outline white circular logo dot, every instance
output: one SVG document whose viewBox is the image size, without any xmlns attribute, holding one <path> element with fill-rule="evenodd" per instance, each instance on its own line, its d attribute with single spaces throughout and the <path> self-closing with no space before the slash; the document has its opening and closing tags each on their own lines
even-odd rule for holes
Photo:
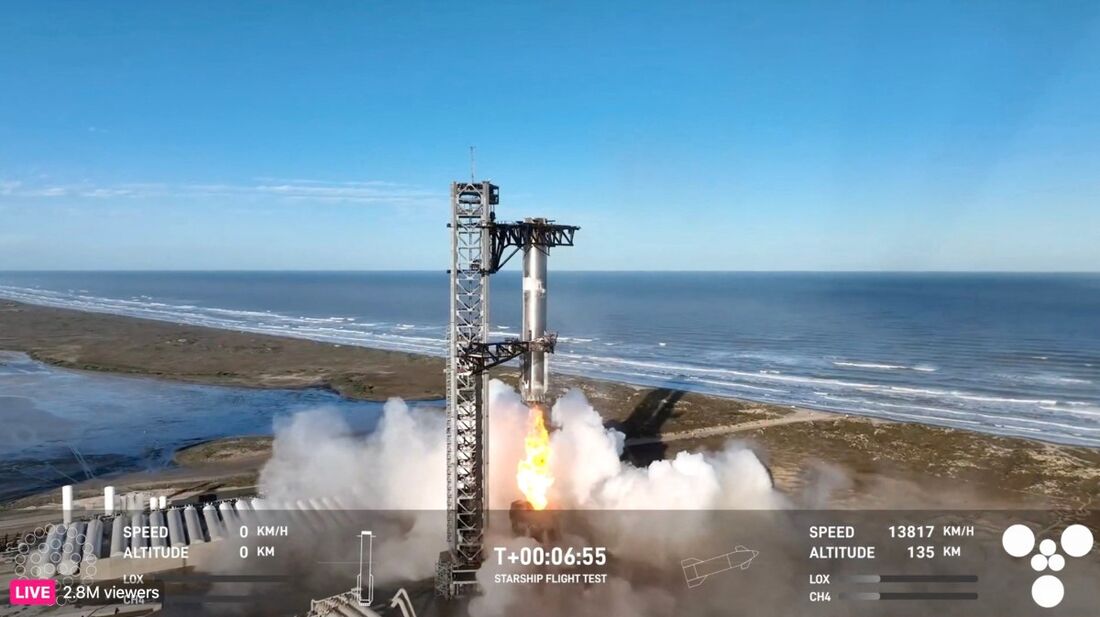
<svg viewBox="0 0 1100 617">
<path fill-rule="evenodd" d="M 1048 561 L 1046 557 L 1040 554 L 1035 554 L 1031 559 L 1030 563 L 1033 570 L 1040 572 L 1044 570 L 1048 565 Z"/>
<path fill-rule="evenodd" d="M 1053 571 L 1057 572 L 1062 570 L 1065 566 L 1065 558 L 1059 554 L 1055 554 L 1050 557 L 1047 561 L 1048 567 Z"/>
<path fill-rule="evenodd" d="M 1063 585 L 1059 579 L 1052 575 L 1044 575 L 1037 578 L 1032 587 L 1032 596 L 1036 604 L 1044 608 L 1051 608 L 1056 606 L 1062 601 L 1064 594 L 1064 589 Z"/>
<path fill-rule="evenodd" d="M 1044 555 L 1047 556 L 1053 555 L 1057 549 L 1057 545 L 1055 541 L 1051 539 L 1045 539 L 1040 542 L 1039 547 L 1040 552 Z"/>
<path fill-rule="evenodd" d="M 1029 554 L 1035 546 L 1035 537 L 1033 532 L 1026 526 L 1022 524 L 1014 524 L 1006 529 L 1002 536 L 1002 544 L 1005 551 L 1010 555 L 1014 557 L 1023 557 Z"/>
<path fill-rule="evenodd" d="M 1092 550 L 1093 544 L 1093 536 L 1091 531 L 1083 525 L 1079 524 L 1073 524 L 1068 527 L 1062 532 L 1061 539 L 1062 550 L 1071 557 L 1081 557 L 1087 554 Z"/>
</svg>

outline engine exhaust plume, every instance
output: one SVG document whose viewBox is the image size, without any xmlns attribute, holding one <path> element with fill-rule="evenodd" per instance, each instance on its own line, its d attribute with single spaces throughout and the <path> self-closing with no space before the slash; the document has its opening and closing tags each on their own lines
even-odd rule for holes
<svg viewBox="0 0 1100 617">
<path fill-rule="evenodd" d="M 548 493 L 554 482 L 550 464 L 550 437 L 544 420 L 545 414 L 540 405 L 532 405 L 529 412 L 529 428 L 525 440 L 525 457 L 519 462 L 517 470 L 517 484 L 526 499 L 534 510 L 544 510 L 549 502 Z"/>
</svg>

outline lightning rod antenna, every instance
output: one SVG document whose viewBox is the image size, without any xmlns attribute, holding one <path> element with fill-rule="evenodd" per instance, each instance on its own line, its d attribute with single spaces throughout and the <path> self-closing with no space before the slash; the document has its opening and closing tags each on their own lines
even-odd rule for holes
<svg viewBox="0 0 1100 617">
<path fill-rule="evenodd" d="M 469 147 L 470 153 L 470 166 L 471 182 L 476 182 L 476 162 L 475 153 L 476 147 L 472 145 Z"/>
</svg>

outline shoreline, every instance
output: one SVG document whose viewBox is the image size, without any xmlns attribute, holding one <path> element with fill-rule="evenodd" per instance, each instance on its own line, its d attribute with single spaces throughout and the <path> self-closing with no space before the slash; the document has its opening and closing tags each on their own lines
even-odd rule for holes
<svg viewBox="0 0 1100 617">
<path fill-rule="evenodd" d="M 608 424 L 627 433 L 627 458 L 639 465 L 682 451 L 715 448 L 731 438 L 745 440 L 771 469 L 777 488 L 790 495 L 801 495 L 821 483 L 821 476 L 837 477 L 827 503 L 850 507 L 981 504 L 1083 507 L 1100 496 L 1100 450 L 922 424 L 901 422 L 734 399 L 687 391 L 557 375 L 554 381 L 555 394 L 579 387 Z M 410 401 L 443 398 L 443 359 L 406 353 L 50 307 L 0 300 L 0 349 L 23 352 L 36 360 L 62 368 L 142 376 L 194 383 L 262 388 L 327 388 L 347 398 L 379 401 L 397 395 Z M 493 375 L 515 386 L 515 369 L 502 366 Z M 206 473 L 217 477 L 219 463 L 200 464 Z"/>
<path fill-rule="evenodd" d="M 562 367 L 555 363 L 556 380 L 595 381 L 633 387 L 677 390 L 718 399 L 740 401 L 781 408 L 802 409 L 902 423 L 916 423 L 996 436 L 1017 438 L 1047 443 L 1100 449 L 1100 439 L 1085 436 L 1079 431 L 1094 431 L 1099 429 L 1039 420 L 1033 415 L 1002 414 L 997 410 L 974 410 L 954 411 L 928 407 L 933 413 L 906 410 L 924 410 L 927 404 L 908 400 L 901 403 L 886 403 L 874 408 L 830 404 L 826 401 L 794 397 L 790 400 L 702 386 L 688 379 L 681 382 L 678 375 L 662 377 L 637 373 L 609 372 L 587 373 L 567 364 Z M 63 303 L 22 298 L 0 295 L 0 308 L 4 303 L 42 310 L 100 316 L 209 332 L 234 333 L 238 338 L 280 341 L 301 341 L 331 349 L 361 349 L 380 356 L 436 365 L 441 372 L 446 360 L 436 345 L 423 344 L 416 348 L 406 348 L 400 345 L 349 342 L 338 337 L 305 335 L 289 330 L 254 327 L 230 323 L 209 323 L 175 315 L 143 316 L 96 307 L 76 307 Z M 375 391 L 373 384 L 354 368 L 341 374 L 313 375 L 303 372 L 280 376 L 284 381 L 276 384 L 274 375 L 236 374 L 235 370 L 209 371 L 201 375 L 193 375 L 170 369 L 167 373 L 148 366 L 122 366 L 116 361 L 101 366 L 91 363 L 76 365 L 65 359 L 49 358 L 30 352 L 33 358 L 58 367 L 114 373 L 132 373 L 208 385 L 234 385 L 247 388 L 320 388 L 350 399 L 382 402 L 394 394 L 384 388 Z M 1060 394 L 1027 390 L 1010 393 L 978 389 L 954 391 L 948 386 L 927 386 L 913 382 L 879 384 L 872 377 L 868 383 L 846 383 L 860 378 L 793 374 L 789 381 L 800 382 L 826 380 L 849 386 L 910 392 L 935 392 L 924 388 L 943 388 L 947 395 L 979 401 L 1061 404 Z M 442 400 L 443 394 L 435 380 L 433 392 L 395 394 L 408 401 Z M 841 361 L 832 364 L 934 372 L 938 369 Z M 1067 413 L 1076 415 L 1075 407 L 1090 403 L 1066 399 Z M 397 387 L 403 392 L 417 385 L 401 380 Z M 325 361 L 339 370 L 345 364 L 326 356 Z M 1060 427 L 1052 432 L 1034 428 L 1034 424 Z M 1045 407 L 1039 413 L 1044 416 L 1063 412 Z M 969 414 L 984 420 L 974 421 L 955 418 Z M 377 358 L 366 358 L 366 366 L 374 367 Z M 1084 380 L 1067 378 L 1063 381 L 1088 383 Z M 719 366 L 701 370 L 727 370 Z M 403 371 L 402 376 L 422 375 Z M 508 375 L 508 370 L 495 370 L 499 374 Z M 189 340 L 181 339 L 174 342 L 187 344 Z M 947 418 L 937 412 L 953 414 Z M 161 349 L 160 353 L 177 351 Z M 760 374 L 778 371 L 762 370 Z"/>
</svg>

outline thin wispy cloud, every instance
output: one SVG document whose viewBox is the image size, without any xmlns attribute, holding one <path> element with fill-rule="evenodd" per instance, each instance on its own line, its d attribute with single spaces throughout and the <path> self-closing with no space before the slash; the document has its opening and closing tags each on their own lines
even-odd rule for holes
<svg viewBox="0 0 1100 617">
<path fill-rule="evenodd" d="M 383 181 L 328 181 L 301 179 L 258 178 L 248 183 L 123 183 L 106 185 L 87 182 L 60 184 L 30 183 L 17 180 L 0 180 L 0 198 L 146 199 L 151 198 L 212 198 L 223 197 L 358 204 L 397 205 L 434 205 L 447 198 L 439 192 L 398 183 Z"/>
</svg>

